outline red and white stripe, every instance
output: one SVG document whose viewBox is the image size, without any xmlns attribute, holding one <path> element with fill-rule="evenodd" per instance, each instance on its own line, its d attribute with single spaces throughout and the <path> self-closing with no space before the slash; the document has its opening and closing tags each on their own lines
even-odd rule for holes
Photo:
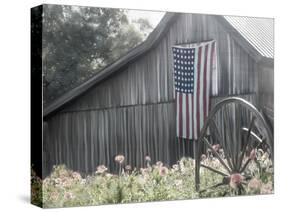
<svg viewBox="0 0 281 212">
<path fill-rule="evenodd" d="M 215 41 L 211 41 L 194 45 L 195 44 L 190 45 L 189 48 L 195 48 L 194 90 L 193 94 L 187 94 L 179 92 L 176 92 L 176 121 L 177 137 L 181 138 L 190 139 L 198 139 L 200 131 L 204 124 L 205 119 L 208 115 L 210 107 L 211 83 L 211 75 L 216 67 L 214 64 L 216 59 L 216 45 Z"/>
</svg>

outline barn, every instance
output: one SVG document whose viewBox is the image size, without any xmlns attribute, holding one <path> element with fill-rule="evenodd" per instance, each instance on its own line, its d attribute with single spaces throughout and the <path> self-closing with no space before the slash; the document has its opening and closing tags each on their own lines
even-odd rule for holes
<svg viewBox="0 0 281 212">
<path fill-rule="evenodd" d="M 84 173 L 93 173 L 98 165 L 102 164 L 108 167 L 113 173 L 117 168 L 113 158 L 118 154 L 125 155 L 125 164 L 138 167 L 144 166 L 146 154 L 151 157 L 152 162 L 161 161 L 168 165 L 172 165 L 183 156 L 193 156 L 194 150 L 194 141 L 176 138 L 176 117 L 175 98 L 173 80 L 173 68 L 172 45 L 199 42 L 210 40 L 217 40 L 218 68 L 216 75 L 212 77 L 211 106 L 226 96 L 239 96 L 251 102 L 264 112 L 273 125 L 273 31 L 272 19 L 258 19 L 242 17 L 176 13 L 166 13 L 158 25 L 145 41 L 122 57 L 106 67 L 86 82 L 71 90 L 44 108 L 43 176 L 47 176 L 55 164 L 64 164 L 69 168 Z"/>
</svg>

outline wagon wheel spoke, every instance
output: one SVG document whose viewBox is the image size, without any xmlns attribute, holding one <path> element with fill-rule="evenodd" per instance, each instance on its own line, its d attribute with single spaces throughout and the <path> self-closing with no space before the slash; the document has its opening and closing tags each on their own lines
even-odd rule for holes
<svg viewBox="0 0 281 212">
<path fill-rule="evenodd" d="M 207 169 L 211 171 L 216 173 L 225 177 L 225 176 L 229 176 L 228 175 L 224 173 L 209 166 L 202 164 L 199 165 L 202 166 L 202 167 Z"/>
<path fill-rule="evenodd" d="M 203 140 L 206 144 L 208 147 L 209 148 L 210 148 L 213 153 L 224 167 L 231 175 L 231 171 L 230 169 L 227 165 L 223 160 L 219 154 L 214 150 L 212 146 L 204 136 Z"/>
<path fill-rule="evenodd" d="M 245 189 L 243 185 L 241 183 L 238 187 L 238 195 L 241 195 L 243 191 L 244 193 L 245 191 Z"/>
<path fill-rule="evenodd" d="M 246 186 L 248 184 L 245 182 L 241 182 L 242 185 Z"/>
<path fill-rule="evenodd" d="M 252 160 L 250 158 L 248 159 L 247 160 L 243 166 L 240 170 L 240 173 L 244 172 L 244 171 L 250 162 Z"/>
<path fill-rule="evenodd" d="M 234 131 L 235 129 L 234 136 L 234 141 L 237 141 L 236 150 L 235 148 L 236 152 L 235 153 L 236 169 L 232 171 L 238 171 L 239 169 L 239 156 L 241 149 L 242 142 L 241 131 L 241 126 L 243 118 L 241 115 L 241 109 L 240 105 L 234 105 L 234 120 L 235 124 Z"/>
<path fill-rule="evenodd" d="M 243 166 L 240 170 L 240 173 L 244 172 L 246 168 L 252 159 L 250 158 L 249 157 Z M 261 144 L 259 143 L 255 145 L 253 149 L 255 149 Z M 241 164 L 242 166 L 242 163 Z"/>
<path fill-rule="evenodd" d="M 242 163 L 247 147 L 248 146 L 250 142 L 251 132 L 254 126 L 254 123 L 256 118 L 254 116 L 251 120 L 247 133 L 246 141 L 243 146 L 242 148 L 241 155 L 240 154 L 238 165 L 239 165 L 238 168 L 239 170 L 241 167 Z"/>
<path fill-rule="evenodd" d="M 225 108 L 223 111 L 223 121 L 225 126 L 224 127 L 226 131 L 225 136 L 226 146 L 228 147 L 232 146 L 229 144 L 233 143 L 229 140 L 231 139 L 230 134 L 230 128 L 229 123 L 227 118 L 228 116 Z M 227 148 L 227 150 L 230 155 L 231 156 L 229 160 L 233 161 L 232 162 L 232 168 L 235 169 L 236 167 L 235 161 L 234 160 L 235 158 L 232 150 L 231 152 L 229 148 Z"/>
<path fill-rule="evenodd" d="M 251 137 L 255 138 L 255 140 L 256 140 L 260 143 L 262 143 L 263 140 L 256 134 L 252 131 L 251 132 Z M 249 130 L 248 128 L 244 127 L 241 129 L 246 132 L 250 131 Z"/>
<path fill-rule="evenodd" d="M 207 190 L 216 188 L 220 186 L 227 185 L 223 182 L 219 183 L 218 183 L 205 189 L 198 191 L 201 193 L 208 191 Z"/>
<path fill-rule="evenodd" d="M 225 157 L 231 170 L 233 170 L 233 165 L 230 159 L 230 157 L 228 149 L 224 144 L 222 138 L 221 134 L 220 134 L 217 126 L 214 120 L 210 120 L 210 126 L 211 124 L 213 128 L 214 126 L 214 132 L 216 136 L 222 145 L 224 150 L 225 150 L 224 153 L 225 155 L 226 153 Z"/>
</svg>

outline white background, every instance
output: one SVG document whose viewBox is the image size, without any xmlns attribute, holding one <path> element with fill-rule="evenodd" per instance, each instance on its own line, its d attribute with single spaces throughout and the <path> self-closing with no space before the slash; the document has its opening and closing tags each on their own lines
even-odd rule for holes
<svg viewBox="0 0 281 212">
<path fill-rule="evenodd" d="M 52 0 L 48 1 L 26 0 L 3 0 L 0 5 L 0 54 L 0 165 L 0 211 L 35 211 L 40 209 L 29 204 L 30 144 L 30 27 L 30 8 L 43 3 L 70 4 L 74 5 L 97 6 L 138 9 L 145 9 L 181 12 L 254 16 L 275 18 L 275 119 L 275 195 L 209 199 L 178 201 L 133 204 L 98 206 L 93 207 L 58 209 L 54 209 L 51 211 L 102 211 L 115 210 L 132 211 L 155 210 L 174 211 L 178 210 L 185 211 L 204 210 L 208 211 L 212 210 L 221 211 L 258 211 L 277 210 L 281 200 L 280 189 L 280 128 L 279 124 L 280 116 L 280 103 L 279 99 L 280 93 L 280 42 L 281 38 L 280 31 L 280 7 L 277 0 L 256 0 L 252 1 L 240 0 L 211 0 L 207 1 L 197 0 L 193 1 L 189 0 L 165 0 L 160 1 L 152 0 L 97 0 L 93 1 L 87 0 L 82 1 L 74 0 Z"/>
</svg>

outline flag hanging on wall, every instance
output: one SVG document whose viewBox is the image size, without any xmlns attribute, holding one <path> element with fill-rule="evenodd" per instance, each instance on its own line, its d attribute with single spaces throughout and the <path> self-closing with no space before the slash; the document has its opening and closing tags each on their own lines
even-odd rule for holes
<svg viewBox="0 0 281 212">
<path fill-rule="evenodd" d="M 216 62 L 216 43 L 213 39 L 213 41 L 177 46 L 173 46 L 174 70 L 174 82 L 176 102 L 176 123 L 177 137 L 188 139 L 198 139 L 200 131 L 204 124 L 205 120 L 208 115 L 210 106 L 211 81 L 211 77 L 217 67 Z"/>
</svg>

